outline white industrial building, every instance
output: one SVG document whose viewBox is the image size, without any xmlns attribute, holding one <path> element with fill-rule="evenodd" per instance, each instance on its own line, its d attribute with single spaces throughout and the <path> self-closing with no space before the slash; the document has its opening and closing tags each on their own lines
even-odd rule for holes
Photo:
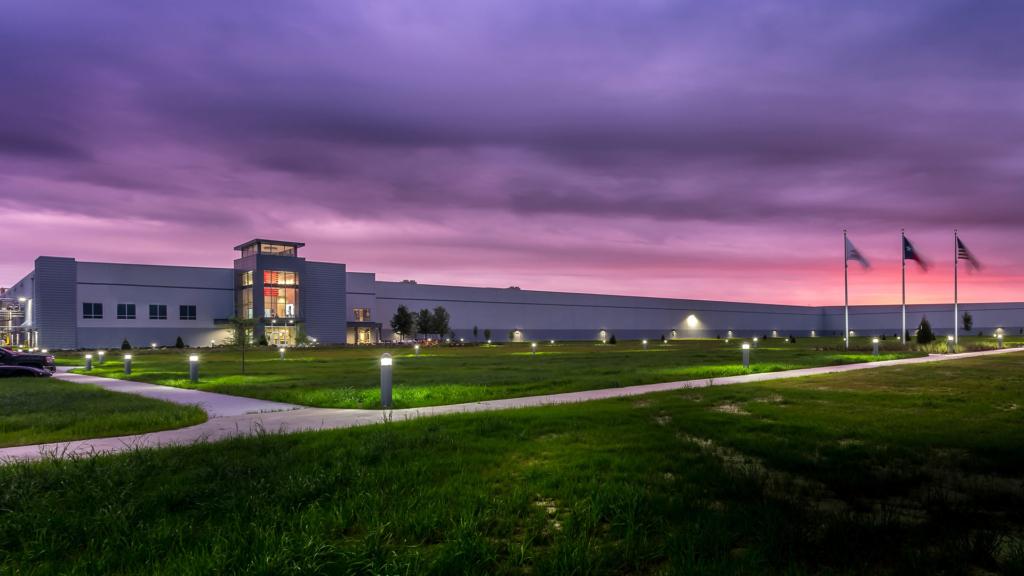
<svg viewBox="0 0 1024 576">
<path fill-rule="evenodd" d="M 81 262 L 72 258 L 38 257 L 31 272 L 0 295 L 1 338 L 13 344 L 53 349 L 116 347 L 126 339 L 134 346 L 172 346 L 179 337 L 190 347 L 229 341 L 231 317 L 250 318 L 256 323 L 256 334 L 276 343 L 293 343 L 304 334 L 324 344 L 372 344 L 391 337 L 389 321 L 401 304 L 413 312 L 443 306 L 449 311 L 455 336 L 472 342 L 474 326 L 479 340 L 488 329 L 493 340 L 600 340 L 615 334 L 618 339 L 642 338 L 735 337 L 765 334 L 805 337 L 843 334 L 843 307 L 817 307 L 533 291 L 516 289 L 463 287 L 377 281 L 373 273 L 348 272 L 344 264 L 308 261 L 298 255 L 303 243 L 256 239 L 236 247 L 240 254 L 231 268 L 218 268 Z M 992 332 L 1000 328 L 1016 334 L 1024 325 L 1024 303 L 960 304 L 960 310 L 974 316 L 974 331 Z M 887 306 L 855 306 L 850 309 L 850 329 L 860 335 L 898 334 L 901 323 L 899 305 Z M 953 330 L 952 305 L 916 305 L 908 307 L 908 326 L 916 326 L 925 315 L 939 333 Z"/>
</svg>

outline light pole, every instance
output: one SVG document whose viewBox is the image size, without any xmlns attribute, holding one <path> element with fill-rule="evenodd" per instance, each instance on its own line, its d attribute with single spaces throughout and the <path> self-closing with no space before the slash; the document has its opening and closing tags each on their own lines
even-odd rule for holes
<svg viewBox="0 0 1024 576">
<path fill-rule="evenodd" d="M 389 353 L 384 353 L 380 359 L 380 388 L 382 409 L 390 409 L 392 405 L 392 367 L 393 359 Z"/>
</svg>

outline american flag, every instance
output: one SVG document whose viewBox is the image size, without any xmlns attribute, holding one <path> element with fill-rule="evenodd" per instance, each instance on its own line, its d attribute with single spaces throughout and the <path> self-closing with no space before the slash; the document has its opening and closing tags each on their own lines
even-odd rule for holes
<svg viewBox="0 0 1024 576">
<path fill-rule="evenodd" d="M 976 270 L 981 270 L 981 264 L 976 258 L 968 249 L 961 240 L 957 237 L 956 241 L 957 245 L 957 260 L 967 260 L 970 267 Z"/>
</svg>

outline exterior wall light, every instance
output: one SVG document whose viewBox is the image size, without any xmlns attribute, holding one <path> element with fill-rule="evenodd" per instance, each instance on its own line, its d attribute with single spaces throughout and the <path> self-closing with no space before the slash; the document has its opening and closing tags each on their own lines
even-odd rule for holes
<svg viewBox="0 0 1024 576">
<path fill-rule="evenodd" d="M 695 329 L 699 327 L 699 320 L 695 315 L 691 314 L 685 319 L 686 327 L 690 329 Z"/>
</svg>

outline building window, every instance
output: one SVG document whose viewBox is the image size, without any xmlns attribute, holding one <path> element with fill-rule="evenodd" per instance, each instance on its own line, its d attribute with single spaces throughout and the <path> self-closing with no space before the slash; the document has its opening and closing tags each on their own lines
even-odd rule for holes
<svg viewBox="0 0 1024 576">
<path fill-rule="evenodd" d="M 360 322 L 367 322 L 371 320 L 371 316 L 370 309 L 366 308 L 354 308 L 353 311 L 355 321 Z"/>
<path fill-rule="evenodd" d="M 160 304 L 150 304 L 149 307 L 149 316 L 150 320 L 167 320 L 167 306 Z"/>
<path fill-rule="evenodd" d="M 281 271 L 265 270 L 263 273 L 264 281 L 264 285 L 287 286 L 293 286 L 298 284 L 298 275 L 296 272 L 288 271 Z"/>
<path fill-rule="evenodd" d="M 265 254 L 281 256 L 296 256 L 296 248 L 293 246 L 269 243 L 260 243 L 260 253 Z"/>
<path fill-rule="evenodd" d="M 102 303 L 83 303 L 83 319 L 103 319 L 103 307 Z"/>
<path fill-rule="evenodd" d="M 132 320 L 136 319 L 136 304 L 125 304 L 119 303 L 117 306 L 117 319 L 122 320 Z"/>
<path fill-rule="evenodd" d="M 294 288 L 268 287 L 264 287 L 264 317 L 269 318 L 293 318 L 297 317 L 298 305 L 298 289 Z"/>
<path fill-rule="evenodd" d="M 181 305 L 179 308 L 179 316 L 180 320 L 196 320 L 196 305 Z"/>
<path fill-rule="evenodd" d="M 253 298 L 253 287 L 247 287 L 240 290 L 238 304 L 238 314 L 241 318 L 248 319 L 253 319 L 254 315 Z"/>
<path fill-rule="evenodd" d="M 246 271 L 241 274 L 240 285 L 244 287 L 253 285 L 253 271 Z"/>
</svg>

